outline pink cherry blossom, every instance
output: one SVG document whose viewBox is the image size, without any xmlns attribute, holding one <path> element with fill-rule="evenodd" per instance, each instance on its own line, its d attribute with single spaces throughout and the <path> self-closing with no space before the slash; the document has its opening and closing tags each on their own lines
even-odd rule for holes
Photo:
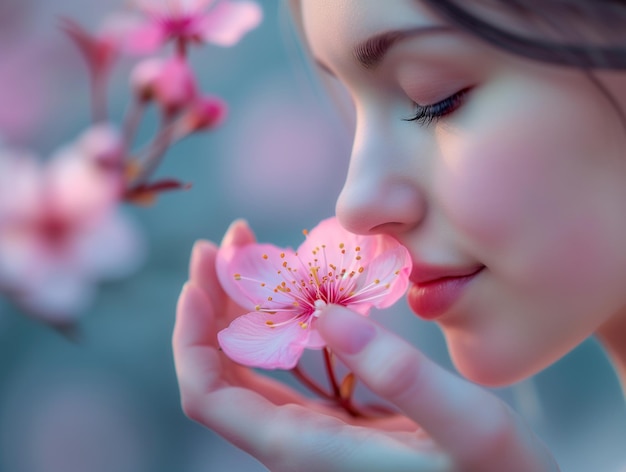
<svg viewBox="0 0 626 472">
<path fill-rule="evenodd" d="M 131 74 L 131 86 L 140 101 L 156 100 L 166 116 L 173 116 L 194 102 L 198 95 L 198 91 L 194 74 L 185 58 L 176 55 L 167 59 L 157 58 L 150 58 L 140 62 L 136 65 Z"/>
<path fill-rule="evenodd" d="M 252 311 L 237 318 L 225 329 L 218 333 L 219 344 L 225 353 L 236 362 L 249 366 L 270 369 L 291 369 L 296 365 L 305 348 L 320 349 L 326 345 L 315 328 L 316 319 L 327 304 L 343 305 L 366 316 L 372 307 L 385 308 L 396 302 L 406 290 L 411 266 L 408 250 L 387 235 L 365 236 L 352 234 L 342 229 L 335 217 L 323 221 L 307 235 L 306 239 L 297 251 L 282 249 L 270 244 L 251 244 L 240 247 L 227 246 L 220 249 L 217 261 L 217 271 L 220 282 L 227 294 L 239 304 Z"/>
<path fill-rule="evenodd" d="M 115 148 L 112 132 L 102 126 L 86 131 L 76 142 L 61 149 L 44 164 L 31 154 L 0 148 L 0 290 L 8 294 L 24 310 L 45 321 L 54 324 L 65 324 L 74 320 L 88 305 L 94 294 L 96 283 L 100 280 L 128 275 L 140 262 L 143 251 L 143 245 L 133 222 L 119 211 L 118 202 L 120 197 L 119 174 L 100 164 Z"/>
<path fill-rule="evenodd" d="M 133 4 L 145 16 L 141 18 L 121 18 L 117 20 L 124 25 L 117 29 L 126 31 L 122 47 L 130 53 L 143 54 L 154 52 L 171 40 L 183 46 L 189 43 L 210 43 L 222 46 L 233 46 L 249 31 L 258 26 L 262 18 L 262 11 L 258 4 L 251 0 L 133 0 Z"/>
</svg>

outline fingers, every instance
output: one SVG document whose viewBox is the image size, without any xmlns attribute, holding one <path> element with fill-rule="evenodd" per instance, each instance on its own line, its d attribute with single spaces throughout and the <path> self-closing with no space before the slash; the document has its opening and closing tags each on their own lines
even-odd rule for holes
<svg viewBox="0 0 626 472">
<path fill-rule="evenodd" d="M 210 300 L 221 300 L 223 296 L 217 276 L 215 266 L 218 249 L 216 245 L 211 242 L 203 240 L 198 240 L 194 245 L 190 260 L 189 274 L 190 280 L 205 292 Z M 243 245 L 251 243 L 255 241 L 255 237 L 248 225 L 244 220 L 236 220 L 229 227 L 222 241 L 222 246 L 237 245 Z"/>
<path fill-rule="evenodd" d="M 215 264 L 218 248 L 211 242 L 202 240 L 198 240 L 193 247 L 190 260 L 189 275 L 189 280 L 205 292 L 209 299 L 214 299 L 218 294 L 219 283 L 216 275 Z"/>
<path fill-rule="evenodd" d="M 223 246 L 227 246 L 232 245 L 239 246 L 255 242 L 255 237 L 252 231 L 246 221 L 240 219 L 234 221 L 227 230 L 221 244 Z"/>
<path fill-rule="evenodd" d="M 191 283 L 186 283 L 179 300 L 173 338 L 173 346 L 175 365 L 180 391 L 183 411 L 192 419 L 212 429 L 239 447 L 258 457 L 266 447 L 258 435 L 275 416 L 276 406 L 260 394 L 254 391 L 230 385 L 226 380 L 222 362 L 223 354 L 214 346 L 215 338 L 212 308 L 203 290 Z M 261 390 L 277 390 L 276 386 L 265 382 L 260 384 Z"/>
<path fill-rule="evenodd" d="M 273 403 L 278 405 L 288 403 L 302 403 L 302 397 L 281 383 L 230 362 L 219 349 L 216 338 L 217 324 L 213 308 L 204 291 L 193 282 L 189 282 L 184 286 L 179 299 L 173 337 L 173 347 L 175 364 L 184 405 L 204 405 L 210 409 L 210 404 L 205 397 L 213 392 L 231 385 L 240 385 L 253 390 Z"/>
<path fill-rule="evenodd" d="M 448 372 L 431 361 L 400 338 L 387 332 L 371 320 L 342 307 L 331 306 L 318 318 L 317 327 L 329 346 L 372 391 L 393 403 L 425 429 L 439 445 L 467 470 L 496 471 L 506 470 L 511 471 L 545 470 L 549 460 L 542 445 L 517 421 L 508 407 L 494 395 Z"/>
</svg>

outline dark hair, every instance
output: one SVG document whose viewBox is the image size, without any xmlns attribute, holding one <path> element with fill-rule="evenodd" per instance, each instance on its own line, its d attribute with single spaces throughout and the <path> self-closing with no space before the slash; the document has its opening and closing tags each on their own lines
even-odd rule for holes
<svg viewBox="0 0 626 472">
<path fill-rule="evenodd" d="M 468 5 L 467 1 L 443 0 L 422 0 L 431 9 L 450 22 L 497 47 L 531 59 L 585 69 L 605 69 L 622 70 L 626 69 L 626 1 L 622 0 L 483 0 L 491 9 L 495 6 L 519 19 L 523 19 L 531 30 L 530 34 L 513 33 L 481 18 L 460 4 Z M 471 2 L 475 5 L 481 2 Z"/>
</svg>

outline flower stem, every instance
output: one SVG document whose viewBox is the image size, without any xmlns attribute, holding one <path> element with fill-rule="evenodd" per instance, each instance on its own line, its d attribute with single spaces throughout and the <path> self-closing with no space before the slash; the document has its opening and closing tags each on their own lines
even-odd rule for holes
<svg viewBox="0 0 626 472">
<path fill-rule="evenodd" d="M 106 81 L 103 75 L 93 73 L 91 81 L 91 91 L 92 113 L 92 121 L 95 123 L 106 121 L 107 117 L 106 88 Z"/>
<path fill-rule="evenodd" d="M 291 368 L 291 373 L 305 386 L 315 393 L 323 398 L 332 400 L 335 398 L 329 394 L 325 391 L 314 381 L 297 365 L 292 369 Z"/>
<path fill-rule="evenodd" d="M 326 346 L 323 350 L 324 357 L 324 361 L 329 382 L 334 395 L 336 398 L 340 398 L 340 388 L 335 375 L 333 366 L 332 353 Z"/>
<path fill-rule="evenodd" d="M 126 149 L 130 150 L 131 148 L 145 108 L 144 104 L 139 100 L 134 100 L 129 107 L 125 115 L 122 129 L 123 135 L 123 139 Z"/>
<path fill-rule="evenodd" d="M 139 173 L 133 180 L 133 184 L 140 184 L 148 180 L 161 163 L 166 152 L 174 140 L 175 125 L 170 120 L 166 119 L 161 126 L 157 134 L 149 145 L 146 151 L 146 156 L 142 158 L 141 169 Z"/>
</svg>

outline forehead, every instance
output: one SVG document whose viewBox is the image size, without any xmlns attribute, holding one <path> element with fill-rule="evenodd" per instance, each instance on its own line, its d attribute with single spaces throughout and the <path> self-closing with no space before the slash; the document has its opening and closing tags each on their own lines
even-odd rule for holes
<svg viewBox="0 0 626 472">
<path fill-rule="evenodd" d="M 416 0 L 301 0 L 302 22 L 305 36 L 314 56 L 328 59 L 332 62 L 334 58 L 345 57 L 345 50 L 350 49 L 368 38 L 386 31 L 432 25 L 441 23 L 422 3 Z"/>
</svg>

